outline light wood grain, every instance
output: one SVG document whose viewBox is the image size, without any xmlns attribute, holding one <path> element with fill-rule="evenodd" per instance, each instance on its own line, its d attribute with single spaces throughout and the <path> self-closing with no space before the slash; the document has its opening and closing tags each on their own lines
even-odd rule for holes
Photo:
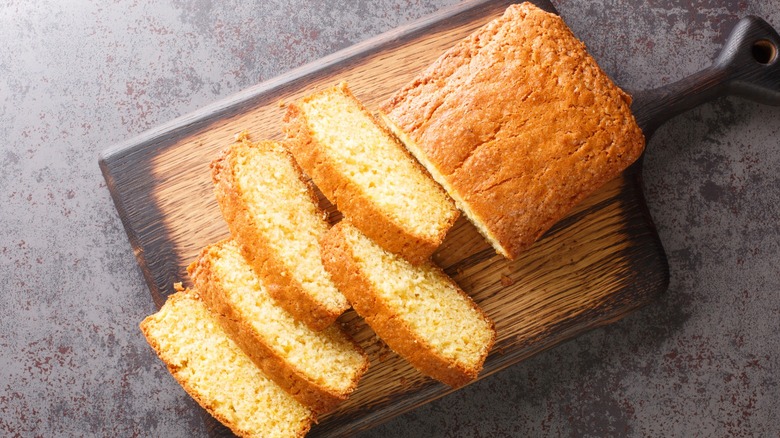
<svg viewBox="0 0 780 438">
<path fill-rule="evenodd" d="M 345 79 L 370 109 L 375 107 L 453 44 L 502 12 L 510 2 L 473 2 L 442 12 L 420 23 L 404 27 L 259 86 L 109 150 L 100 163 L 156 305 L 161 306 L 177 280 L 190 284 L 184 269 L 202 247 L 228 235 L 213 194 L 208 165 L 219 149 L 229 144 L 236 133 L 247 129 L 254 139 L 280 138 L 283 109 L 280 104 Z M 497 255 L 468 222 L 461 218 L 433 257 L 495 321 L 498 337 L 494 350 L 487 359 L 482 378 L 582 332 L 620 318 L 648 302 L 665 289 L 668 276 L 663 251 L 644 207 L 636 166 L 589 197 L 517 260 L 510 262 Z M 447 387 L 424 377 L 390 351 L 351 310 L 338 320 L 369 353 L 372 365 L 352 397 L 322 419 L 311 431 L 311 436 L 341 436 L 367 428 L 450 392 Z M 337 221 L 341 215 L 320 195 L 322 206 L 331 212 L 331 221 Z M 215 427 L 213 436 L 226 436 L 226 430 Z M 551 11 L 549 3 L 537 2 Z"/>
</svg>

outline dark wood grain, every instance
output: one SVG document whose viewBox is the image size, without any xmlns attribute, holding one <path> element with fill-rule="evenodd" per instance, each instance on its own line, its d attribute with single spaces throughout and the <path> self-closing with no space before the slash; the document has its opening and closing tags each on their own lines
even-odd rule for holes
<svg viewBox="0 0 780 438">
<path fill-rule="evenodd" d="M 646 137 L 650 137 L 661 124 L 673 117 L 712 99 L 729 94 L 736 95 L 768 105 L 780 105 L 780 35 L 763 19 L 753 16 L 746 16 L 736 23 L 719 54 L 711 66 L 676 82 L 653 89 L 634 92 L 634 102 L 632 109 Z"/>
<path fill-rule="evenodd" d="M 160 306 L 171 292 L 173 282 L 190 283 L 184 269 L 202 247 L 228 235 L 212 192 L 208 165 L 219 149 L 229 143 L 235 133 L 248 129 L 254 138 L 280 138 L 281 102 L 290 100 L 345 79 L 370 109 L 375 107 L 456 42 L 501 13 L 512 2 L 494 1 L 463 4 L 393 31 L 262 84 L 107 150 L 99 162 L 155 303 Z M 497 255 L 466 220 L 459 220 L 433 258 L 466 290 L 496 323 L 498 338 L 482 372 L 481 379 L 583 332 L 617 320 L 655 299 L 667 286 L 668 272 L 663 250 L 644 205 L 639 180 L 639 169 L 636 165 L 589 197 L 517 260 L 510 262 Z M 351 398 L 325 417 L 312 429 L 311 436 L 343 436 L 365 429 L 449 393 L 450 388 L 422 376 L 386 347 L 351 310 L 338 320 L 371 355 L 370 369 Z M 228 436 L 227 430 L 209 422 L 212 436 Z M 339 215 L 321 196 L 321 201 L 334 221 Z M 545 9 L 552 10 L 550 3 L 538 1 Z"/>
</svg>

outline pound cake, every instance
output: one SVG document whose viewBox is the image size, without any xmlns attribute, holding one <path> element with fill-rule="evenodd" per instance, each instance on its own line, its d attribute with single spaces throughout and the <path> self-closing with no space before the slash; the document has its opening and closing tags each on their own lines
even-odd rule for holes
<svg viewBox="0 0 780 438">
<path fill-rule="evenodd" d="M 401 255 L 413 263 L 423 263 L 440 244 L 459 214 L 453 202 L 442 189 L 408 153 L 398 141 L 352 94 L 344 82 L 338 85 L 306 97 L 289 105 L 284 120 L 289 146 L 296 160 L 322 191 L 361 231 L 387 250 Z"/>
<path fill-rule="evenodd" d="M 315 330 L 320 330 L 332 324 L 349 306 L 345 298 L 336 288 L 322 266 L 318 240 L 328 227 L 324 213 L 319 208 L 312 188 L 288 151 L 280 143 L 269 141 L 252 143 L 247 133 L 241 133 L 235 143 L 223 150 L 211 166 L 216 198 L 233 237 L 241 244 L 246 258 L 258 274 L 263 277 L 269 293 L 283 308 Z"/>
<path fill-rule="evenodd" d="M 382 118 L 410 151 L 454 199 L 457 205 L 501 255 L 512 259 L 532 244 L 575 205 L 607 181 L 617 176 L 640 156 L 644 147 L 644 137 L 630 110 L 630 97 L 614 85 L 560 18 L 529 3 L 510 6 L 504 14 L 457 44 L 381 106 Z"/>
<path fill-rule="evenodd" d="M 198 299 L 196 291 L 188 290 L 171 295 L 161 309 L 141 322 L 140 327 L 148 342 L 186 392 L 191 396 L 213 416 L 239 436 L 264 438 L 303 437 L 309 430 L 314 418 L 312 412 L 262 373 L 254 364 L 227 335 L 203 303 Z"/>
<path fill-rule="evenodd" d="M 233 240 L 224 240 L 203 249 L 197 259 L 187 268 L 200 294 L 201 298 L 217 317 L 224 329 L 252 360 L 272 379 L 302 403 L 310 407 L 318 414 L 329 411 L 346 398 L 357 386 L 359 380 L 368 367 L 368 358 L 359 346 L 335 323 L 321 331 L 314 331 L 306 325 L 296 320 L 270 297 L 267 288 L 245 260 L 238 245 Z"/>
<path fill-rule="evenodd" d="M 439 268 L 430 262 L 415 266 L 399 256 L 386 251 L 346 221 L 342 221 L 331 229 L 323 238 L 323 263 L 353 306 L 355 310 L 387 345 L 421 372 L 453 387 L 459 387 L 476 378 L 495 339 L 493 324 L 475 303 Z"/>
</svg>

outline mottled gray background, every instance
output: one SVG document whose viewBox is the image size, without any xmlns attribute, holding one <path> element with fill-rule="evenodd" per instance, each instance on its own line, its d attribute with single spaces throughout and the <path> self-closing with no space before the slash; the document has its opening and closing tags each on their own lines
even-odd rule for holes
<svg viewBox="0 0 780 438">
<path fill-rule="evenodd" d="M 0 8 L 0 436 L 198 436 L 204 434 L 198 411 L 146 345 L 136 325 L 155 310 L 97 164 L 98 153 L 108 146 L 302 64 L 456 2 L 452 0 L 211 2 L 207 1 L 5 1 Z M 365 437 L 418 436 L 453 437 L 522 436 L 780 436 L 780 333 L 780 176 L 780 110 L 729 97 L 701 107 L 665 124 L 649 144 L 644 166 L 648 203 L 669 256 L 672 285 L 660 302 L 614 325 L 590 333 L 366 433 Z M 713 0 L 698 2 L 597 0 L 593 2 L 554 0 L 563 17 L 609 73 L 626 88 L 639 89 L 666 84 L 708 65 L 733 22 L 747 14 L 757 14 L 780 27 L 780 0 L 750 2 Z"/>
</svg>

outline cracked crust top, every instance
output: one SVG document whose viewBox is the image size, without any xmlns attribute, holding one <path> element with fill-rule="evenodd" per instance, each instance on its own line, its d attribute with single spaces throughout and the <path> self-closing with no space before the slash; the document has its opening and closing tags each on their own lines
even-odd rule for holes
<svg viewBox="0 0 780 438">
<path fill-rule="evenodd" d="M 618 175 L 642 154 L 645 139 L 630 110 L 631 97 L 615 86 L 559 17 L 541 10 L 529 3 L 510 6 L 503 16 L 489 23 L 442 55 L 437 61 L 382 106 L 383 118 L 409 149 L 456 201 L 458 205 L 500 254 L 513 259 L 591 192 Z"/>
</svg>

